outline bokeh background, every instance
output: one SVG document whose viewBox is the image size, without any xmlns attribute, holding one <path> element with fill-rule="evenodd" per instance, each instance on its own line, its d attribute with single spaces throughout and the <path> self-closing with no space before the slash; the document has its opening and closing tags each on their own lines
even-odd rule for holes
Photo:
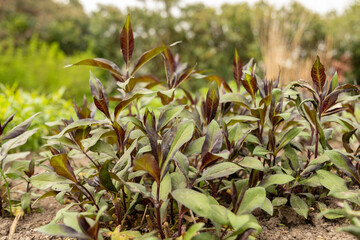
<svg viewBox="0 0 360 240">
<path fill-rule="evenodd" d="M 340 81 L 360 84 L 360 1 L 328 1 L 324 0 L 316 1 L 301 0 L 300 2 L 283 0 L 279 1 L 221 1 L 208 1 L 172 0 L 124 0 L 118 1 L 98 0 L 0 0 L 0 121 L 17 111 L 15 123 L 25 119 L 36 112 L 43 112 L 35 121 L 42 128 L 44 122 L 70 117 L 73 99 L 79 102 L 84 94 L 90 96 L 89 81 L 89 69 L 101 80 L 109 91 L 115 87 L 114 80 L 102 70 L 86 67 L 63 68 L 64 66 L 87 58 L 101 57 L 110 59 L 123 68 L 124 64 L 121 56 L 119 35 L 127 15 L 130 14 L 135 38 L 135 51 L 133 57 L 137 58 L 143 52 L 161 44 L 170 44 L 177 41 L 182 42 L 171 48 L 173 52 L 179 54 L 182 61 L 192 66 L 197 64 L 197 68 L 220 76 L 229 82 L 233 81 L 232 70 L 232 61 L 235 47 L 244 63 L 253 58 L 257 64 L 258 74 L 266 74 L 270 78 L 275 78 L 281 69 L 281 83 L 285 84 L 300 79 L 309 80 L 311 65 L 318 54 L 330 75 L 337 70 Z M 143 70 L 149 71 L 160 79 L 164 79 L 162 59 L 158 57 Z M 195 92 L 208 83 L 204 80 L 197 79 L 186 83 L 189 91 Z M 43 131 L 38 133 L 43 136 L 48 134 Z"/>
<path fill-rule="evenodd" d="M 144 51 L 163 43 L 168 44 L 178 41 L 183 42 L 172 49 L 180 55 L 182 60 L 190 65 L 197 64 L 197 69 L 210 70 L 228 81 L 232 79 L 231 65 L 234 49 L 237 48 L 243 62 L 247 62 L 250 58 L 254 58 L 258 65 L 270 77 L 276 77 L 280 68 L 282 81 L 286 83 L 301 78 L 308 79 L 309 69 L 316 55 L 319 55 L 329 71 L 338 71 L 341 81 L 360 83 L 360 1 L 354 1 L 285 1 L 230 1 L 221 5 L 222 1 L 210 1 L 206 4 L 184 0 L 134 0 L 130 1 L 70 0 L 0 0 L 0 83 L 12 86 L 15 84 L 27 91 L 36 91 L 42 93 L 52 93 L 62 87 L 67 89 L 64 93 L 65 98 L 80 98 L 84 93 L 88 94 L 88 68 L 62 68 L 68 64 L 85 58 L 100 57 L 108 58 L 123 67 L 123 60 L 120 55 L 119 40 L 119 33 L 123 25 L 127 14 L 131 14 L 132 25 L 135 33 L 135 58 Z M 160 58 L 147 68 L 157 70 L 160 79 L 164 74 L 157 65 L 162 61 Z M 92 69 L 104 82 L 112 79 L 101 71 Z M 204 81 L 191 82 L 190 90 L 197 89 Z"/>
</svg>

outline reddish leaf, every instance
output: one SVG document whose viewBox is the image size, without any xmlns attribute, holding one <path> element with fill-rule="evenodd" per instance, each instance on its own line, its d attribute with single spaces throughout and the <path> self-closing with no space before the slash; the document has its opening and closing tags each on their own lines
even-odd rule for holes
<svg viewBox="0 0 360 240">
<path fill-rule="evenodd" d="M 213 81 L 215 81 L 219 87 L 222 85 L 223 85 L 225 90 L 228 92 L 232 92 L 232 91 L 230 87 L 225 81 L 224 79 L 218 76 L 214 75 L 210 75 L 205 77 L 206 79 L 212 82 Z"/>
<path fill-rule="evenodd" d="M 206 167 L 215 162 L 221 159 L 221 157 L 215 155 L 209 152 L 203 157 L 202 162 L 200 169 L 201 171 Z"/>
<path fill-rule="evenodd" d="M 133 170 L 135 171 L 139 170 L 143 170 L 150 174 L 154 179 L 156 181 L 159 183 L 160 183 L 160 171 L 158 163 L 153 155 L 149 153 L 147 153 L 134 160 L 134 166 Z"/>
<path fill-rule="evenodd" d="M 131 77 L 145 64 L 153 58 L 162 52 L 169 47 L 167 46 L 162 46 L 160 47 L 155 47 L 155 48 L 144 53 L 139 59 L 135 65 L 135 66 L 131 74 Z"/>
<path fill-rule="evenodd" d="M 352 130 L 343 134 L 342 138 L 342 142 L 345 149 L 348 153 L 352 153 L 353 151 L 350 146 L 350 139 L 357 130 L 356 128 Z"/>
<path fill-rule="evenodd" d="M 83 233 L 87 233 L 87 231 L 90 227 L 89 223 L 87 221 L 83 215 L 79 215 L 78 214 L 77 219 L 79 226 Z"/>
<path fill-rule="evenodd" d="M 196 65 L 195 66 L 185 71 L 179 78 L 176 82 L 174 86 L 172 87 L 176 87 L 175 88 L 181 84 L 183 82 L 191 78 L 191 76 L 194 72 Z"/>
<path fill-rule="evenodd" d="M 214 82 L 210 85 L 206 98 L 206 106 L 205 110 L 206 116 L 205 115 L 208 124 L 215 118 L 217 111 L 219 103 L 219 91 L 216 83 Z"/>
<path fill-rule="evenodd" d="M 318 55 L 312 67 L 311 74 L 311 75 L 313 82 L 314 87 L 319 94 L 321 92 L 326 80 L 326 76 L 325 69 L 323 65 L 320 61 L 319 57 Z"/>
<path fill-rule="evenodd" d="M 134 42 L 133 31 L 131 25 L 130 19 L 130 15 L 128 15 L 127 19 L 123 28 L 121 32 L 120 38 L 122 54 L 125 62 L 128 68 L 130 60 L 132 56 L 134 48 Z"/>
<path fill-rule="evenodd" d="M 241 80 L 242 74 L 242 63 L 239 57 L 237 50 L 235 48 L 235 53 L 233 61 L 233 72 L 235 80 L 237 85 L 238 90 L 239 92 Z"/>
<path fill-rule="evenodd" d="M 243 85 L 245 89 L 251 96 L 254 102 L 256 100 L 255 95 L 258 88 L 257 89 L 257 85 L 256 80 L 254 76 L 247 73 L 245 73 L 245 77 L 243 81 L 242 79 L 241 82 Z"/>
<path fill-rule="evenodd" d="M 109 102 L 107 94 L 106 95 L 105 90 L 99 79 L 97 79 L 91 72 L 90 81 L 89 79 L 90 84 L 91 92 L 94 99 L 94 102 L 97 108 L 106 115 L 106 117 L 110 119 L 110 115 L 108 107 L 109 106 Z"/>
<path fill-rule="evenodd" d="M 14 113 L 9 117 L 7 118 L 3 124 L 2 126 L 0 122 L 0 135 L 2 135 L 3 131 L 6 127 L 8 123 L 12 121 L 16 113 Z"/>
<path fill-rule="evenodd" d="M 72 168 L 70 165 L 69 161 L 66 154 L 59 154 L 51 157 L 50 162 L 50 164 L 58 175 L 62 176 L 76 183 L 77 183 L 77 180 Z"/>
<path fill-rule="evenodd" d="M 129 92 L 133 90 L 137 83 L 147 83 L 151 84 L 156 83 L 160 83 L 160 80 L 156 77 L 152 75 L 147 75 L 136 78 L 131 78 L 129 81 L 129 82 L 126 87 L 126 91 Z"/>
<path fill-rule="evenodd" d="M 125 81 L 125 77 L 121 74 L 121 71 L 119 67 L 113 62 L 109 60 L 102 58 L 95 58 L 93 59 L 86 59 L 76 63 L 65 66 L 66 67 L 70 67 L 76 65 L 81 65 L 92 66 L 100 68 L 108 71 L 112 74 L 116 76 L 117 78 L 123 82 Z"/>
</svg>

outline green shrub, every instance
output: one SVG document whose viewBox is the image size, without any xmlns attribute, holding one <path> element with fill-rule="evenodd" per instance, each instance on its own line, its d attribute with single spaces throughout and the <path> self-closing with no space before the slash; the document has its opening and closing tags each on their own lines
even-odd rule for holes
<svg viewBox="0 0 360 240">
<path fill-rule="evenodd" d="M 360 147 L 353 146 L 360 141 L 359 125 L 354 114 L 359 96 L 352 96 L 347 92 L 352 91 L 358 94 L 360 89 L 350 84 L 338 85 L 337 74 L 327 78 L 324 66 L 317 57 L 311 69 L 311 84 L 299 80 L 284 87 L 279 85 L 279 79 L 260 78 L 254 60 L 243 66 L 236 50 L 232 68 L 236 86 L 229 85 L 225 80 L 215 75 L 204 75 L 193 67 L 185 68 L 171 52 L 172 45 L 162 45 L 143 53 L 137 61 L 132 61 L 134 44 L 129 16 L 121 33 L 121 48 L 126 68 L 121 70 L 113 61 L 102 59 L 86 59 L 74 64 L 99 67 L 108 71 L 117 79 L 117 95 L 109 97 L 96 75 L 90 74 L 90 88 L 94 103 L 104 119 L 95 119 L 86 102 L 80 107 L 75 107 L 78 120 L 57 121 L 51 125 L 57 130 L 48 140 L 49 151 L 44 153 L 52 168 L 45 167 L 45 172 L 30 177 L 30 183 L 35 187 L 47 191 L 40 199 L 54 195 L 59 203 L 71 202 L 50 224 L 40 227 L 38 231 L 49 234 L 86 239 L 103 239 L 105 234 L 113 239 L 129 238 L 140 239 L 226 239 L 231 240 L 254 239 L 261 228 L 253 214 L 254 209 L 261 209 L 272 216 L 275 208 L 287 205 L 303 218 L 308 218 L 310 208 L 327 196 L 349 201 L 359 205 L 359 191 L 351 189 L 360 184 L 359 157 Z M 166 77 L 162 81 L 151 75 L 143 75 L 139 70 L 149 61 L 161 53 Z M 205 94 L 194 96 L 184 89 L 182 85 L 185 81 L 194 80 L 199 77 L 206 79 L 211 82 Z M 87 161 L 79 168 L 78 160 Z M 109 108 L 110 102 L 116 103 L 114 109 Z M 343 147 L 339 147 L 341 133 Z M 78 211 L 70 208 L 77 205 Z"/>
<path fill-rule="evenodd" d="M 14 117 L 13 121 L 8 124 L 10 128 L 15 126 L 36 113 L 40 113 L 33 122 L 33 126 L 39 128 L 38 132 L 21 148 L 36 151 L 44 142 L 42 137 L 50 134 L 49 128 L 43 123 L 50 121 L 54 121 L 60 119 L 66 119 L 70 118 L 73 107 L 71 100 L 64 100 L 62 97 L 65 89 L 60 89 L 51 94 L 40 94 L 35 91 L 29 92 L 19 88 L 16 84 L 11 87 L 0 84 L 0 120 L 3 120 L 14 112 L 18 113 Z"/>
<path fill-rule="evenodd" d="M 28 46 L 22 47 L 16 47 L 10 39 L 0 41 L 0 83 L 11 85 L 16 83 L 22 88 L 29 91 L 35 90 L 48 94 L 58 90 L 59 88 L 66 87 L 64 97 L 68 98 L 72 98 L 76 97 L 80 99 L 84 93 L 88 92 L 88 78 L 86 77 L 87 69 L 67 69 L 63 67 L 68 64 L 84 58 L 84 56 L 91 56 L 90 52 L 79 53 L 72 56 L 67 56 L 61 51 L 56 43 L 50 44 L 39 41 L 37 37 L 33 37 Z"/>
</svg>

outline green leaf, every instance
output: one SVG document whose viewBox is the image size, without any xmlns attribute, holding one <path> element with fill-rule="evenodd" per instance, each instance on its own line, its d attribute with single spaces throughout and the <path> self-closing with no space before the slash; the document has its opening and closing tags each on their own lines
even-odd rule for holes
<svg viewBox="0 0 360 240">
<path fill-rule="evenodd" d="M 144 89 L 136 89 L 132 91 L 122 99 L 121 99 L 119 104 L 115 107 L 114 113 L 115 119 L 116 120 L 123 109 L 136 99 L 137 99 L 145 95 L 153 94 L 154 93 L 152 90 Z"/>
<path fill-rule="evenodd" d="M 103 165 L 100 170 L 99 173 L 99 178 L 100 182 L 104 188 L 105 187 L 108 190 L 116 193 L 117 191 L 117 190 L 112 181 L 109 172 L 109 165 L 111 162 L 111 160 L 107 160 Z"/>
<path fill-rule="evenodd" d="M 156 47 L 144 53 L 139 59 L 135 65 L 135 66 L 131 74 L 131 77 L 133 77 L 136 72 L 145 64 L 153 58 L 162 52 L 169 47 L 167 46 L 159 46 L 161 47 Z"/>
<path fill-rule="evenodd" d="M 30 193 L 26 192 L 28 193 L 23 194 L 21 197 L 21 208 L 25 211 L 27 210 L 30 205 L 31 201 Z"/>
<path fill-rule="evenodd" d="M 308 214 L 308 205 L 299 197 L 294 194 L 291 194 L 290 201 L 291 207 L 300 215 L 306 218 L 307 218 Z"/>
<path fill-rule="evenodd" d="M 236 215 L 230 211 L 228 211 L 228 217 L 230 221 L 231 226 L 233 227 L 235 231 L 239 230 L 241 228 L 247 223 L 250 221 L 250 216 L 248 215 Z"/>
<path fill-rule="evenodd" d="M 344 217 L 344 215 L 332 213 L 328 213 L 330 214 L 324 214 L 324 215 L 326 218 L 331 220 Z M 319 210 L 321 211 L 319 212 L 323 212 L 327 210 L 328 210 L 326 205 L 324 203 L 318 202 L 317 202 Z"/>
<path fill-rule="evenodd" d="M 111 145 L 101 140 L 98 140 L 96 144 L 90 147 L 90 150 L 97 153 L 103 153 L 107 155 L 108 155 L 113 158 L 118 159 L 118 158 L 115 151 Z"/>
<path fill-rule="evenodd" d="M 195 223 L 197 224 L 193 224 L 186 232 L 183 238 L 183 240 L 191 240 L 197 233 L 197 232 L 201 230 L 205 224 L 203 223 Z"/>
<path fill-rule="evenodd" d="M 285 134 L 279 142 L 279 144 L 276 149 L 276 154 L 285 146 L 292 140 L 301 132 L 304 130 L 304 127 L 296 127 L 291 129 L 287 132 Z"/>
<path fill-rule="evenodd" d="M 142 170 L 146 171 L 148 173 L 153 177 L 156 182 L 160 183 L 160 171 L 158 163 L 155 159 L 153 155 L 149 153 L 146 153 L 140 157 L 136 158 L 133 163 L 134 165 L 133 171 Z"/>
<path fill-rule="evenodd" d="M 262 180 L 259 186 L 266 188 L 272 185 L 279 185 L 287 183 L 293 181 L 295 178 L 289 175 L 283 174 L 274 174 L 266 177 Z"/>
<path fill-rule="evenodd" d="M 0 155 L 0 162 L 5 159 L 7 155 L 9 150 L 13 149 L 22 145 L 25 144 L 29 137 L 30 137 L 37 132 L 38 129 L 33 129 L 28 131 L 27 131 L 20 135 L 16 137 L 11 139 L 6 142 L 1 146 Z"/>
<path fill-rule="evenodd" d="M 128 16 L 121 32 L 120 39 L 122 54 L 125 62 L 127 66 L 129 66 L 129 62 L 132 56 L 134 48 L 134 40 L 133 31 L 131 25 L 130 19 L 130 15 L 128 15 Z"/>
<path fill-rule="evenodd" d="M 73 170 L 69 162 L 68 158 L 66 154 L 59 154 L 51 157 L 50 161 L 50 165 L 52 166 L 54 170 L 57 174 L 66 178 L 76 183 L 77 183 L 77 180 Z"/>
<path fill-rule="evenodd" d="M 167 174 L 162 180 L 160 184 L 159 199 L 163 201 L 166 201 L 168 198 L 168 196 L 172 190 L 172 184 L 171 180 L 172 180 L 169 174 Z M 157 188 L 157 184 L 155 181 L 152 186 L 152 193 L 153 199 L 156 199 Z"/>
<path fill-rule="evenodd" d="M 76 230 L 63 224 L 59 224 L 51 223 L 36 229 L 36 231 L 50 235 L 57 236 L 67 237 L 83 239 L 91 239 L 90 237 L 82 233 L 77 232 Z"/>
<path fill-rule="evenodd" d="M 46 173 L 42 173 L 32 176 L 30 179 L 31 184 L 36 188 L 41 189 L 39 190 L 44 190 L 56 184 L 62 183 L 63 184 L 67 184 L 71 183 L 66 178 L 61 176 L 54 173 L 50 173 L 44 172 Z"/>
<path fill-rule="evenodd" d="M 271 201 L 267 198 L 266 198 L 262 206 L 261 205 L 261 209 L 262 209 L 270 215 L 272 216 L 273 214 L 273 206 Z"/>
<path fill-rule="evenodd" d="M 325 69 L 323 65 L 320 61 L 320 59 L 318 55 L 312 67 L 311 74 L 311 75 L 313 82 L 314 88 L 317 90 L 318 94 L 321 90 L 322 92 L 323 84 L 324 86 L 326 80 L 326 76 Z"/>
<path fill-rule="evenodd" d="M 210 202 L 208 197 L 205 195 L 199 192 L 195 191 L 191 189 L 178 189 L 174 191 L 171 194 L 175 200 L 186 207 L 194 212 L 198 215 L 203 217 L 210 218 L 212 215 L 212 210 Z"/>
<path fill-rule="evenodd" d="M 242 169 L 241 167 L 234 163 L 228 162 L 224 162 L 220 163 L 210 167 L 203 171 L 201 178 L 198 178 L 195 182 L 195 184 L 200 182 L 202 181 L 209 180 L 218 179 L 222 177 L 228 176 Z"/>
<path fill-rule="evenodd" d="M 266 197 L 266 192 L 264 188 L 262 187 L 253 187 L 255 188 L 251 188 L 246 191 L 243 199 L 239 208 L 236 215 L 249 214 L 254 210 L 257 208 L 261 207 L 265 201 Z"/>
<path fill-rule="evenodd" d="M 252 116 L 240 115 L 236 116 L 234 116 L 229 118 L 225 118 L 225 122 L 230 125 L 231 125 L 237 122 L 255 122 L 260 120 L 261 119 Z"/>
<path fill-rule="evenodd" d="M 183 105 L 178 105 L 180 106 L 175 106 L 168 109 L 164 112 L 162 112 L 159 118 L 159 120 L 157 128 L 158 131 L 162 130 L 166 125 L 168 123 L 173 119 L 177 117 L 183 110 L 186 107 Z"/>
<path fill-rule="evenodd" d="M 160 166 L 161 172 L 160 176 L 162 177 L 160 178 L 164 177 L 168 169 L 167 168 L 170 161 L 174 156 L 175 154 L 180 148 L 182 146 L 192 138 L 194 130 L 194 123 L 191 121 L 187 121 L 182 123 L 177 127 L 177 130 L 171 145 L 168 153 L 166 159 L 161 162 Z"/>
<path fill-rule="evenodd" d="M 281 197 L 277 197 L 273 199 L 272 204 L 274 207 L 281 206 L 287 203 L 287 198 Z"/>
<path fill-rule="evenodd" d="M 352 178 L 353 182 L 354 181 L 358 184 L 360 184 L 360 178 L 359 174 L 356 169 L 352 162 L 348 157 L 341 153 L 335 150 L 326 150 L 325 153 L 330 159 L 339 169 L 343 171 Z"/>
<path fill-rule="evenodd" d="M 131 192 L 136 193 L 140 193 L 145 197 L 150 197 L 152 196 L 150 192 L 148 191 L 147 190 L 145 186 L 141 184 L 137 183 L 129 182 L 124 182 L 125 185 Z"/>
<path fill-rule="evenodd" d="M 10 130 L 4 135 L 0 135 L 0 139 L 3 140 L 12 139 L 24 133 L 30 127 L 31 123 L 33 120 L 39 113 L 37 113 L 35 114 Z M 2 127 L 5 128 L 6 125 Z"/>
<path fill-rule="evenodd" d="M 86 126 L 99 125 L 105 123 L 104 121 L 92 119 L 81 119 L 77 121 L 70 124 L 63 129 L 59 134 L 49 137 L 49 139 L 58 138 L 59 138 L 65 134 L 69 132 L 79 128 L 82 127 Z"/>
<path fill-rule="evenodd" d="M 237 93 L 226 93 L 222 95 L 221 94 L 220 103 L 222 103 L 231 102 L 235 104 L 239 105 L 246 108 L 246 109 L 250 110 L 250 107 L 247 102 L 241 94 Z"/>
<path fill-rule="evenodd" d="M 223 135 L 221 130 L 218 124 L 214 119 L 208 126 L 206 131 L 205 138 L 201 151 L 201 157 L 204 158 L 207 153 L 217 153 L 219 152 L 221 148 Z M 204 165 L 204 164 L 205 163 L 201 164 Z"/>
<path fill-rule="evenodd" d="M 188 178 L 189 166 L 189 161 L 187 157 L 183 154 L 180 152 L 176 152 L 174 159 L 176 163 L 179 168 L 179 169 L 183 174 L 184 176 Z"/>
<path fill-rule="evenodd" d="M 261 163 L 259 159 L 252 157 L 246 156 L 248 157 L 246 157 L 238 163 L 241 166 L 246 168 L 255 169 L 260 171 L 264 171 L 264 167 L 262 163 Z"/>
<path fill-rule="evenodd" d="M 323 186 L 328 189 L 335 192 L 340 191 L 347 191 L 346 181 L 342 178 L 333 173 L 330 172 L 325 170 L 319 170 L 316 172 L 322 186 Z"/>
</svg>

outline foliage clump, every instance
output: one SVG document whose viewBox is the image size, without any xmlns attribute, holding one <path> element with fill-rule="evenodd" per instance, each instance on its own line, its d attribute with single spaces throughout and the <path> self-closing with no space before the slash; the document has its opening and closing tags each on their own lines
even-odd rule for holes
<svg viewBox="0 0 360 240">
<path fill-rule="evenodd" d="M 109 97 L 100 80 L 90 74 L 90 88 L 94 105 L 103 115 L 104 119 L 95 119 L 93 109 L 84 97 L 83 105 L 75 105 L 76 119 L 59 120 L 50 124 L 54 129 L 54 135 L 47 137 L 48 152 L 44 153 L 49 166 L 43 166 L 46 171 L 29 177 L 31 185 L 47 192 L 37 199 L 53 196 L 61 203 L 70 202 L 50 224 L 40 227 L 38 231 L 49 234 L 82 239 L 175 239 L 253 239 L 262 230 L 253 214 L 255 209 L 261 209 L 272 216 L 275 207 L 290 205 L 301 217 L 308 218 L 309 207 L 326 208 L 320 200 L 329 196 L 360 205 L 358 192 L 352 187 L 360 184 L 358 157 L 360 148 L 353 145 L 359 144 L 358 120 L 356 116 L 358 95 L 349 95 L 349 91 L 359 94 L 359 88 L 353 85 L 338 85 L 336 74 L 329 79 L 318 57 L 311 68 L 312 85 L 301 80 L 284 87 L 280 86 L 278 79 L 259 78 L 254 60 L 244 65 L 236 50 L 232 68 L 236 87 L 232 87 L 222 78 L 187 66 L 171 53 L 171 45 L 158 46 L 142 54 L 137 61 L 133 61 L 134 39 L 129 16 L 122 30 L 120 39 L 124 65 L 123 70 L 112 61 L 100 58 L 82 60 L 74 65 L 93 66 L 107 70 L 117 82 L 117 94 Z M 140 69 L 149 61 L 158 55 L 162 56 L 166 79 L 160 80 L 151 75 L 141 75 Z M 194 96 L 182 87 L 182 83 L 189 80 L 196 81 L 201 78 L 211 82 L 205 96 Z M 334 148 L 341 133 L 343 148 Z M 115 108 L 109 107 L 113 101 Z M 349 216 L 349 208 L 344 215 Z"/>
</svg>

